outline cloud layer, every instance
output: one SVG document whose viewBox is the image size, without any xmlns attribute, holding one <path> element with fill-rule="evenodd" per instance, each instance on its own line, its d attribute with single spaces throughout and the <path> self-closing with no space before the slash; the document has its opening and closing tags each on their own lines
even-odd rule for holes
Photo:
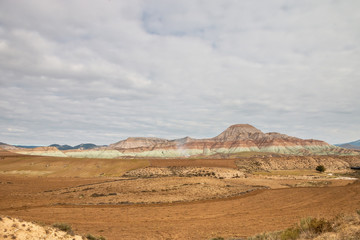
<svg viewBox="0 0 360 240">
<path fill-rule="evenodd" d="M 232 123 L 249 123 L 264 131 L 276 131 L 303 138 L 315 138 L 334 143 L 360 139 L 360 108 L 359 102 L 360 76 L 360 28 L 359 1 L 287 1 L 283 0 L 267 1 L 202 1 L 163 1 L 159 0 L 135 1 L 53 1 L 27 0 L 19 1 L 3 0 L 0 4 L 0 141 L 15 144 L 46 144 L 57 143 L 78 144 L 84 142 L 107 144 L 132 136 L 153 136 L 171 138 L 189 136 L 201 138 L 215 136 Z"/>
</svg>

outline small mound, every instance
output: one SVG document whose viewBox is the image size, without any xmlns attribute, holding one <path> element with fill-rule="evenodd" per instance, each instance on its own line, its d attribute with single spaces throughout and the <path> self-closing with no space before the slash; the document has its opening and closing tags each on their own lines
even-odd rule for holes
<svg viewBox="0 0 360 240">
<path fill-rule="evenodd" d="M 146 177 L 144 178 L 153 177 L 175 176 L 186 177 L 210 177 L 223 179 L 223 178 L 227 179 L 232 178 L 245 178 L 244 172 L 240 171 L 236 169 L 225 168 L 207 167 L 145 167 L 147 168 L 142 168 L 130 171 L 129 171 L 122 176 L 131 177 L 139 177 L 137 178 Z"/>
<path fill-rule="evenodd" d="M 77 235 L 72 235 L 64 231 L 62 231 L 56 228 L 45 226 L 41 226 L 37 224 L 30 222 L 23 221 L 15 218 L 5 217 L 0 217 L 0 239 L 16 239 L 29 240 L 33 239 L 60 240 L 80 240 L 85 239 L 81 236 Z"/>
</svg>

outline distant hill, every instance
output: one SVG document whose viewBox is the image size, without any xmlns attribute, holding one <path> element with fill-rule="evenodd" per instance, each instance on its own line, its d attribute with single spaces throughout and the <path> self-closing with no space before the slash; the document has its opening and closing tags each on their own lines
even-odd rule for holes
<svg viewBox="0 0 360 240">
<path fill-rule="evenodd" d="M 335 144 L 335 146 L 338 146 L 344 148 L 351 149 L 360 150 L 360 140 L 356 140 L 358 141 L 348 142 L 350 143 Z"/>
<path fill-rule="evenodd" d="M 15 147 L 26 148 L 32 149 L 33 148 L 42 147 L 40 146 L 35 146 L 21 145 L 14 145 Z"/>
<path fill-rule="evenodd" d="M 0 142 L 0 147 L 1 149 L 10 150 L 16 149 L 16 147 L 2 142 Z"/>
<path fill-rule="evenodd" d="M 91 143 L 87 143 L 85 144 L 81 144 L 74 146 L 75 147 L 69 145 L 65 145 L 53 144 L 48 147 L 55 147 L 59 150 L 73 150 L 77 149 L 82 150 L 95 149 L 93 148 L 102 147 Z"/>
<path fill-rule="evenodd" d="M 51 147 L 55 147 L 59 150 L 68 150 L 73 149 L 73 147 L 69 145 L 62 145 L 56 144 L 52 144 L 48 146 Z"/>
</svg>

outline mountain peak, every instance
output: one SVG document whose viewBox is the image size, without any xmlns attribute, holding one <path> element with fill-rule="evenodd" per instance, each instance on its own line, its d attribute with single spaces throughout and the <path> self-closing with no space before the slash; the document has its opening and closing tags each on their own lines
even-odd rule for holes
<svg viewBox="0 0 360 240">
<path fill-rule="evenodd" d="M 233 124 L 235 125 L 231 125 L 231 126 L 227 128 L 230 129 L 234 129 L 246 131 L 252 131 L 261 132 L 260 130 L 249 124 Z"/>
<path fill-rule="evenodd" d="M 254 135 L 263 135 L 264 133 L 250 124 L 236 124 L 229 127 L 219 135 L 214 138 L 215 139 L 223 141 L 233 141 L 243 139 L 247 139 Z"/>
</svg>

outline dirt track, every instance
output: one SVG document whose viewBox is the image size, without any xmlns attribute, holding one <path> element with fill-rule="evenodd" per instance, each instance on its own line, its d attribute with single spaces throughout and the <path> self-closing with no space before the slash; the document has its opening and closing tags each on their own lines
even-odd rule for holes
<svg viewBox="0 0 360 240">
<path fill-rule="evenodd" d="M 34 202 L 32 207 L 19 207 L 9 208 L 13 201 L 10 185 L 3 185 L 0 195 L 7 194 L 7 198 L 2 198 L 0 213 L 11 216 L 51 224 L 55 222 L 65 222 L 71 224 L 77 233 L 83 234 L 90 233 L 104 236 L 108 239 L 209 239 L 216 236 L 229 237 L 242 237 L 252 235 L 264 231 L 270 231 L 284 228 L 292 225 L 302 218 L 307 216 L 322 217 L 330 217 L 340 213 L 353 212 L 360 207 L 360 183 L 350 184 L 352 185 L 318 188 L 293 188 L 269 190 L 260 190 L 234 198 L 183 203 L 160 204 L 122 205 L 108 205 L 86 206 L 76 205 L 62 206 L 56 205 L 46 206 L 47 198 L 37 203 L 43 207 L 36 207 Z M 38 192 L 49 188 L 48 183 L 36 188 Z M 65 181 L 67 185 L 78 184 L 75 179 L 73 183 Z M 26 203 L 28 199 L 16 199 L 21 202 Z M 78 179 L 83 184 L 88 180 Z M 53 183 L 49 184 L 57 187 L 59 183 Z M 88 181 L 94 184 L 94 179 Z M 27 182 L 23 182 L 25 188 Z"/>
</svg>

